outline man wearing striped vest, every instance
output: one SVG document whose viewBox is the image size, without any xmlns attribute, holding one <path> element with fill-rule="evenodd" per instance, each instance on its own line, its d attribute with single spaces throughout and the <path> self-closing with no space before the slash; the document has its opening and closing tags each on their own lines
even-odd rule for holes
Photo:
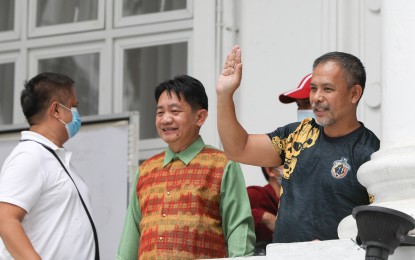
<svg viewBox="0 0 415 260">
<path fill-rule="evenodd" d="M 223 152 L 204 143 L 199 132 L 208 115 L 208 99 L 202 83 L 196 79 L 186 75 L 180 75 L 159 85 L 154 92 L 157 104 L 156 125 L 159 135 L 168 145 L 167 150 L 144 161 L 139 167 L 125 221 L 124 228 L 116 259 L 128 260 L 133 259 L 199 259 L 243 256 L 253 254 L 255 239 L 253 220 L 242 172 L 239 164 L 228 159 Z"/>
</svg>

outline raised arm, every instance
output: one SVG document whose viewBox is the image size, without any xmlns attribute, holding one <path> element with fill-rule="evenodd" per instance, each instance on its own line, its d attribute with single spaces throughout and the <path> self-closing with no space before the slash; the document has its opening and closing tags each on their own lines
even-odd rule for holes
<svg viewBox="0 0 415 260">
<path fill-rule="evenodd" d="M 227 157 L 232 160 L 246 164 L 261 166 L 276 166 L 281 164 L 281 160 L 273 146 L 269 138 L 266 134 L 248 134 L 241 124 L 237 120 L 233 98 L 234 93 L 241 83 L 242 75 L 241 51 L 239 46 L 235 46 L 227 56 L 222 72 L 219 77 L 216 87 L 217 95 L 217 115 L 219 135 Z"/>
</svg>

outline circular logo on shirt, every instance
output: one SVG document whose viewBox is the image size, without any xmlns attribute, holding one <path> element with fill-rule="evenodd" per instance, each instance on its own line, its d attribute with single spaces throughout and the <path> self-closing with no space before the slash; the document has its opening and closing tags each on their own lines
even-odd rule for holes
<svg viewBox="0 0 415 260">
<path fill-rule="evenodd" d="M 341 179 L 345 177 L 350 170 L 351 168 L 349 164 L 347 162 L 347 158 L 343 157 L 339 160 L 337 160 L 333 162 L 333 165 L 331 171 L 332 176 L 337 179 Z"/>
</svg>

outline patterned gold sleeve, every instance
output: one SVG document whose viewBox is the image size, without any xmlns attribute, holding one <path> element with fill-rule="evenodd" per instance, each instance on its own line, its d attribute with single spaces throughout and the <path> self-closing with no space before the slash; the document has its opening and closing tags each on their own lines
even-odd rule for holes
<svg viewBox="0 0 415 260">
<path fill-rule="evenodd" d="M 274 147 L 278 154 L 278 155 L 282 155 L 281 154 L 284 149 L 284 141 L 279 138 L 278 136 L 274 136 L 271 141 L 272 141 L 272 143 Z"/>
</svg>

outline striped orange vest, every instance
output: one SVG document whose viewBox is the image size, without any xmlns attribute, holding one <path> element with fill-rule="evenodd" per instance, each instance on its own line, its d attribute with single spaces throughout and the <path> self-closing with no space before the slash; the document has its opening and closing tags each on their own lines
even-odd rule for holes
<svg viewBox="0 0 415 260">
<path fill-rule="evenodd" d="M 140 174 L 137 186 L 137 193 L 142 215 L 140 226 L 141 235 L 138 255 L 140 259 L 174 259 L 219 258 L 226 257 L 226 244 L 223 233 L 221 216 L 219 208 L 220 202 L 220 189 L 224 170 L 228 160 L 222 151 L 205 146 L 202 151 L 186 166 L 180 159 L 174 159 L 163 169 L 164 152 L 157 155 L 144 162 L 140 167 Z"/>
</svg>

